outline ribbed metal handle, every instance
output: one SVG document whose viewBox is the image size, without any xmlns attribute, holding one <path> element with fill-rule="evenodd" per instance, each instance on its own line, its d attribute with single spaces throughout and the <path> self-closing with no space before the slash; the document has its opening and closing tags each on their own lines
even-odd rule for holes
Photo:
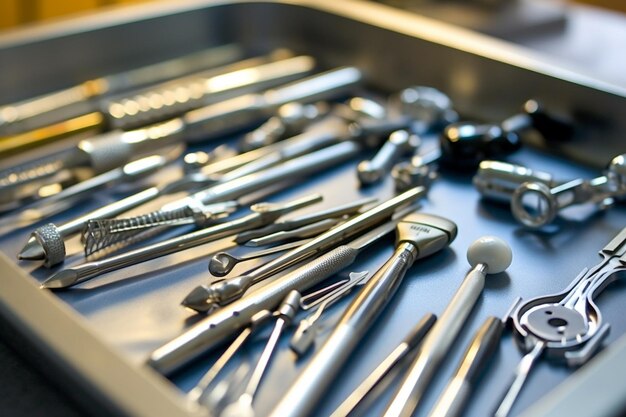
<svg viewBox="0 0 626 417">
<path fill-rule="evenodd" d="M 108 117 L 111 128 L 128 129 L 178 116 L 188 111 L 240 95 L 275 86 L 295 79 L 312 70 L 315 62 L 311 57 L 305 56 L 279 60 L 271 56 L 250 59 L 206 73 L 172 82 L 165 83 L 139 92 L 131 96 L 122 97 L 105 102 L 102 110 Z"/>
</svg>

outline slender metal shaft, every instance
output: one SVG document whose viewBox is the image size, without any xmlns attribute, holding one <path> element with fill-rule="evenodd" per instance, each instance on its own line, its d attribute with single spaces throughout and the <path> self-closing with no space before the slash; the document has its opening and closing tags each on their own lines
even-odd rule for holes
<svg viewBox="0 0 626 417">
<path fill-rule="evenodd" d="M 469 345 L 453 377 L 449 382 L 428 417 L 455 417 L 460 416 L 481 373 L 491 358 L 499 343 L 504 326 L 503 320 L 495 317 L 488 317 L 476 333 Z"/>
<path fill-rule="evenodd" d="M 494 415 L 494 417 L 504 417 L 508 416 L 532 368 L 543 352 L 545 346 L 545 342 L 538 342 L 529 353 L 526 354 L 519 363 L 515 373 L 515 377 Z"/>
<path fill-rule="evenodd" d="M 420 320 L 403 341 L 377 366 L 329 417 L 346 417 L 350 415 L 361 402 L 389 373 L 424 337 L 436 321 L 436 317 L 429 313 Z"/>
<path fill-rule="evenodd" d="M 416 358 L 411 365 L 383 415 L 387 417 L 397 416 L 410 417 L 417 407 L 435 372 L 453 343 L 474 306 L 484 287 L 486 265 L 480 263 L 470 271 L 446 308 L 426 338 Z"/>
</svg>

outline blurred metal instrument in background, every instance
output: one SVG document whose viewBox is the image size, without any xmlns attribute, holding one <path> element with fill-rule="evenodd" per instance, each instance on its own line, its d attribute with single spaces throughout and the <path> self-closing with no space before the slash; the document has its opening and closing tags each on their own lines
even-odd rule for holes
<svg viewBox="0 0 626 417">
<path fill-rule="evenodd" d="M 134 69 L 89 80 L 75 86 L 15 103 L 0 106 L 0 136 L 19 134 L 29 130 L 35 129 L 99 111 L 99 99 L 108 96 L 166 80 L 175 78 L 198 71 L 225 64 L 242 58 L 244 51 L 235 43 L 211 48 L 179 57 Z"/>
</svg>

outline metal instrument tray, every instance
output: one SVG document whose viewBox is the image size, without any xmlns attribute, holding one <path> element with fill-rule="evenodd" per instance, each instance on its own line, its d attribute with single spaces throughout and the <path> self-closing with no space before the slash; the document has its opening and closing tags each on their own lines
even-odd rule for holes
<svg viewBox="0 0 626 417">
<path fill-rule="evenodd" d="M 19 31 L 0 37 L 0 91 L 7 102 L 68 86 L 80 80 L 226 43 L 239 42 L 252 54 L 282 46 L 317 57 L 323 68 L 354 64 L 365 71 L 369 86 L 388 93 L 410 85 L 431 85 L 448 93 L 463 116 L 496 121 L 513 114 L 524 100 L 533 97 L 564 113 L 580 115 L 588 122 L 572 143 L 562 145 L 554 155 L 526 148 L 510 160 L 554 173 L 557 178 L 594 177 L 613 155 L 624 151 L 622 134 L 626 129 L 626 90 L 566 68 L 564 64 L 500 41 L 380 5 L 350 0 L 286 1 L 192 1 L 179 4 L 150 4 Z M 190 288 L 208 281 L 207 254 L 217 247 L 207 245 L 114 273 L 64 292 L 52 293 L 38 289 L 38 284 L 49 272 L 13 261 L 29 232 L 23 228 L 0 238 L 0 316 L 5 336 L 27 340 L 38 354 L 43 367 L 71 381 L 71 389 L 103 414 L 112 412 L 132 416 L 203 416 L 208 411 L 191 407 L 182 396 L 212 363 L 210 356 L 174 376 L 170 382 L 142 364 L 149 353 L 191 324 L 196 317 L 177 305 Z M 410 327 L 426 312 L 441 313 L 469 268 L 464 258 L 468 245 L 479 236 L 493 234 L 510 241 L 515 257 L 508 273 L 488 278 L 487 288 L 416 415 L 425 415 L 452 373 L 471 336 L 487 315 L 502 316 L 516 296 L 529 297 L 557 292 L 566 287 L 582 268 L 596 264 L 599 251 L 626 223 L 624 206 L 590 216 L 576 211 L 552 233 L 532 233 L 520 228 L 506 209 L 482 202 L 467 176 L 443 175 L 423 202 L 423 211 L 448 217 L 459 224 L 459 236 L 450 249 L 416 264 L 409 272 L 402 287 L 317 410 L 316 416 L 327 416 L 399 341 Z M 359 190 L 353 161 L 315 177 L 272 198 L 286 199 L 312 192 L 323 193 L 326 207 L 373 194 L 384 199 L 392 195 L 392 181 Z M 485 416 L 492 412 L 521 355 L 508 334 L 468 405 L 467 416 Z M 260 415 L 266 415 L 305 361 L 297 362 L 284 341 L 255 403 Z M 574 371 L 543 360 L 532 373 L 513 411 L 516 416 Z M 623 318 L 626 285 L 617 280 L 598 300 L 607 322 L 613 326 L 608 344 L 626 332 L 626 322 Z M 371 247 L 354 266 L 354 270 L 376 270 L 394 250 L 391 238 Z M 79 209 L 84 211 L 114 199 L 114 195 L 99 195 Z M 377 415 L 386 403 L 389 392 L 372 405 L 368 415 Z M 80 212 L 76 210 L 53 218 L 59 223 Z M 342 307 L 338 304 L 328 322 L 338 317 Z"/>
</svg>

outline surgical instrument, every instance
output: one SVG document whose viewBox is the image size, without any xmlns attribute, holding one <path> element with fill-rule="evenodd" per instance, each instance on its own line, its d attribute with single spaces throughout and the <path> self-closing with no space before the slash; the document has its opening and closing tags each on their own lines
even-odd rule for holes
<svg viewBox="0 0 626 417">
<path fill-rule="evenodd" d="M 554 180 L 551 174 L 540 171 L 532 170 L 522 166 L 496 161 L 484 161 L 480 164 L 479 169 L 473 180 L 475 186 L 483 197 L 498 202 L 510 203 L 513 216 L 518 222 L 530 228 L 540 228 L 553 222 L 561 210 L 567 207 L 578 204 L 594 204 L 600 209 L 605 209 L 613 205 L 615 199 L 626 195 L 626 154 L 614 157 L 603 175 L 590 180 L 576 179 L 569 181 L 560 181 Z"/>
<path fill-rule="evenodd" d="M 451 99 L 441 91 L 431 87 L 423 86 L 413 86 L 402 90 L 397 94 L 391 96 L 389 100 L 389 107 L 391 112 L 408 115 L 412 119 L 411 130 L 419 135 L 441 130 L 448 124 L 458 121 L 458 115 L 453 108 Z"/>
<path fill-rule="evenodd" d="M 239 144 L 239 148 L 243 151 L 253 150 L 276 142 L 284 138 L 290 137 L 300 133 L 309 124 L 318 120 L 326 115 L 332 109 L 328 103 L 322 102 L 311 104 L 305 104 L 297 102 L 290 102 L 279 107 L 275 115 L 271 117 L 263 124 L 243 137 Z"/>
<path fill-rule="evenodd" d="M 404 130 L 399 130 L 392 133 L 373 158 L 372 160 L 365 160 L 360 162 L 357 167 L 357 176 L 361 185 L 370 185 L 383 179 L 384 175 L 390 170 L 393 164 L 399 158 L 406 154 L 415 152 L 421 143 L 421 139 L 416 135 Z"/>
<path fill-rule="evenodd" d="M 367 273 L 354 280 L 351 274 L 349 282 L 338 288 L 330 294 L 318 305 L 316 309 L 305 318 L 301 320 L 290 341 L 290 347 L 300 358 L 309 350 L 313 344 L 319 327 L 318 322 L 324 312 L 331 306 L 352 291 L 355 287 L 364 285 L 367 281 Z"/>
<path fill-rule="evenodd" d="M 499 158 L 512 154 L 522 147 L 522 133 L 529 130 L 533 130 L 541 135 L 545 142 L 556 142 L 568 139 L 574 132 L 572 124 L 554 115 L 549 113 L 534 100 L 529 100 L 524 104 L 522 113 L 510 117 L 498 124 L 481 124 L 469 122 L 458 122 L 448 125 L 440 136 L 440 143 L 442 150 L 441 162 L 444 167 L 451 170 L 475 170 L 482 160 Z"/>
<path fill-rule="evenodd" d="M 80 141 L 74 148 L 70 148 L 66 154 L 59 161 L 64 169 L 70 169 L 85 168 L 91 170 L 94 174 L 106 171 L 119 166 L 133 159 L 139 154 L 153 151 L 157 148 L 181 142 L 187 139 L 188 124 L 183 117 L 174 119 L 129 131 L 116 130 Z M 311 71 L 314 66 L 314 60 L 307 56 L 299 56 L 276 61 L 217 75 L 200 84 L 203 90 L 205 85 L 215 100 L 222 99 L 227 92 L 231 95 L 225 98 L 233 97 L 239 89 L 248 88 L 261 89 L 277 85 L 304 75 Z M 176 94 L 172 92 L 171 97 L 173 103 L 179 103 Z M 44 179 L 30 174 L 31 181 Z M 160 111 L 169 106 L 163 104 L 159 107 Z M 136 114 L 142 106 L 137 105 Z M 0 172 L 0 178 L 5 178 L 4 174 Z M 182 100 L 185 104 L 190 100 Z M 246 97 L 240 93 L 239 97 Z M 28 167 L 32 171 L 34 167 Z"/>
<path fill-rule="evenodd" d="M 527 182 L 522 184 L 514 191 L 511 201 L 511 209 L 515 218 L 525 226 L 532 228 L 540 228 L 552 222 L 563 208 L 578 204 L 595 204 L 600 210 L 605 209 L 613 205 L 615 198 L 626 196 L 626 153 L 612 159 L 605 174 L 590 180 L 576 179 L 556 186 L 552 188 L 541 182 Z"/>
<path fill-rule="evenodd" d="M 437 162 L 441 156 L 441 151 L 438 147 L 426 151 L 417 153 L 408 161 L 398 163 L 391 169 L 391 177 L 393 178 L 396 191 L 401 192 L 413 187 L 420 186 L 429 187 L 438 176 L 437 169 Z"/>
<path fill-rule="evenodd" d="M 407 271 L 415 261 L 438 252 L 448 246 L 456 236 L 457 229 L 454 223 L 441 217 L 425 214 L 413 213 L 403 218 L 397 225 L 396 251 L 373 276 L 346 309 L 332 333 L 292 384 L 269 416 L 276 417 L 292 417 L 309 415 L 351 354 L 398 289 Z"/>
<path fill-rule="evenodd" d="M 286 326 L 291 323 L 298 311 L 300 303 L 301 295 L 297 290 L 292 290 L 287 295 L 275 313 L 276 319 L 273 329 L 257 363 L 252 372 L 243 392 L 236 401 L 228 405 L 219 415 L 223 417 L 253 417 L 255 414 L 252 407 L 255 395 L 260 385 L 262 378 L 266 371 L 277 345 L 279 339 Z"/>
<path fill-rule="evenodd" d="M 240 328 L 245 327 L 256 313 L 264 309 L 271 310 L 283 299 L 290 290 L 295 289 L 301 292 L 314 286 L 353 263 L 359 251 L 393 230 L 402 217 L 409 213 L 409 209 L 403 209 L 398 213 L 398 217 L 373 229 L 346 245 L 340 246 L 308 263 L 301 265 L 296 269 L 259 288 L 252 289 L 246 296 L 223 307 L 188 329 L 181 335 L 154 351 L 148 360 L 149 365 L 163 374 L 168 374 L 222 343 Z M 423 193 L 423 190 L 413 190 L 413 192 L 397 197 L 379 206 L 378 213 L 384 207 L 390 211 L 410 201 Z"/>
<path fill-rule="evenodd" d="M 256 247 L 282 243 L 290 240 L 307 238 L 316 236 L 327 231 L 343 221 L 345 220 L 341 218 L 333 218 L 323 220 L 294 229 L 276 232 L 266 236 L 252 239 L 245 243 L 245 246 Z"/>
<path fill-rule="evenodd" d="M 21 206 L 18 212 L 9 214 L 0 218 L 0 228 L 9 225 L 13 227 L 22 227 L 27 226 L 67 209 L 73 204 L 88 198 L 94 192 L 106 186 L 110 186 L 118 183 L 127 182 L 152 174 L 167 165 L 175 155 L 151 155 L 126 164 L 119 168 L 114 169 L 63 189 L 57 193 L 34 201 L 28 204 Z"/>
<path fill-rule="evenodd" d="M 195 224 L 198 228 L 206 227 L 210 222 L 222 219 L 233 213 L 243 205 L 237 201 L 228 201 L 205 205 L 199 203 L 193 206 L 189 205 L 177 210 L 152 212 L 145 215 L 130 218 L 112 219 L 89 219 L 81 233 L 81 240 L 84 245 L 84 253 L 86 258 L 90 257 L 97 253 L 105 251 L 109 253 L 114 249 L 126 246 L 131 243 L 136 243 L 171 227 L 190 224 Z"/>
<path fill-rule="evenodd" d="M 626 270 L 626 228 L 623 228 L 599 253 L 603 261 L 590 268 L 584 268 L 581 272 L 562 293 L 537 297 L 519 305 L 510 320 L 518 345 L 526 354 L 519 363 L 513 380 L 495 413 L 495 417 L 505 417 L 509 414 L 533 366 L 544 352 L 551 358 L 564 362 L 569 366 L 583 365 L 600 347 L 609 330 L 609 323 L 604 323 L 602 315 L 594 300 L 608 284 L 619 277 L 617 272 Z"/>
<path fill-rule="evenodd" d="M 436 316 L 428 312 L 410 331 L 402 341 L 352 392 L 333 412 L 329 417 L 348 417 L 360 405 L 363 400 L 391 371 L 395 366 L 408 356 L 411 350 L 418 346 L 425 336 L 430 330 L 436 321 Z"/>
<path fill-rule="evenodd" d="M 242 330 L 239 334 L 211 367 L 203 376 L 200 380 L 189 392 L 187 397 L 190 401 L 195 402 L 202 403 L 204 398 L 207 394 L 209 388 L 228 363 L 249 338 L 253 334 L 254 330 L 271 318 L 272 314 L 267 310 L 261 310 L 251 318 L 248 326 Z"/>
<path fill-rule="evenodd" d="M 265 236 L 273 233 L 292 229 L 325 219 L 347 215 L 351 215 L 357 212 L 365 206 L 373 203 L 378 200 L 374 198 L 366 198 L 352 202 L 322 210 L 306 214 L 283 221 L 278 221 L 265 227 L 246 232 L 240 233 L 235 239 L 235 243 L 242 244 L 256 238 Z"/>
<path fill-rule="evenodd" d="M 522 299 L 518 298 L 507 312 L 504 317 L 500 318 L 489 316 L 475 333 L 464 354 L 454 375 L 448 383 L 430 412 L 429 417 L 457 417 L 461 415 L 464 407 L 481 374 L 497 349 L 503 332 L 512 312 Z"/>
<path fill-rule="evenodd" d="M 86 81 L 76 86 L 0 107 L 0 135 L 15 134 L 89 113 L 100 110 L 97 103 L 94 99 L 169 79 L 173 79 L 206 68 L 210 68 L 240 59 L 243 54 L 241 48 L 234 44 L 229 44 L 212 48 L 122 72 Z"/>
<path fill-rule="evenodd" d="M 320 252 L 333 247 L 371 226 L 380 222 L 384 219 L 391 216 L 393 212 L 401 206 L 406 205 L 425 195 L 426 191 L 424 188 L 414 188 L 370 209 L 363 213 L 317 237 L 308 243 L 297 248 L 271 261 L 248 274 L 237 277 L 226 279 L 222 281 L 208 286 L 200 285 L 190 292 L 183 301 L 183 305 L 198 311 L 208 311 L 230 302 L 241 297 L 249 287 L 288 267 L 305 260 Z M 355 257 L 357 251 L 353 249 Z"/>
<path fill-rule="evenodd" d="M 281 245 L 243 255 L 238 257 L 226 252 L 219 252 L 211 257 L 208 268 L 211 275 L 218 277 L 223 277 L 230 273 L 236 264 L 263 257 L 295 248 L 311 240 L 312 239 L 306 239 L 287 243 Z"/>
<path fill-rule="evenodd" d="M 249 192 L 257 190 L 262 187 L 274 184 L 284 180 L 313 173 L 342 162 L 356 155 L 360 149 L 360 145 L 352 142 L 346 142 L 325 148 L 286 162 L 275 167 L 267 169 L 255 174 L 251 174 L 226 182 L 217 184 L 200 192 L 162 207 L 162 210 L 173 210 L 199 201 L 204 204 L 236 198 Z M 154 187 L 76 219 L 59 227 L 49 224 L 36 230 L 18 256 L 21 260 L 44 260 L 46 265 L 54 265 L 61 262 L 65 259 L 65 250 L 64 237 L 80 231 L 89 219 L 114 215 L 155 198 L 164 192 L 186 185 L 189 180 L 193 183 L 194 177 L 183 178 L 180 183 L 174 183 L 170 186 Z"/>
<path fill-rule="evenodd" d="M 410 417 L 418 406 L 436 370 L 439 366 L 456 338 L 483 290 L 487 274 L 495 274 L 505 271 L 509 266 L 512 260 L 512 252 L 507 243 L 496 237 L 484 236 L 472 243 L 468 249 L 467 257 L 472 269 L 466 276 L 450 302 L 423 342 L 416 357 L 410 366 L 399 387 L 393 395 L 383 415 L 387 417 L 397 416 Z"/>
<path fill-rule="evenodd" d="M 98 261 L 85 263 L 77 266 L 59 271 L 41 284 L 41 288 L 55 289 L 66 288 L 88 280 L 105 273 L 113 271 L 132 265 L 211 242 L 251 228 L 262 226 L 277 219 L 284 214 L 321 200 L 321 196 L 313 195 L 287 203 L 281 204 L 263 203 L 250 206 L 253 213 L 227 222 L 159 242 Z"/>
<path fill-rule="evenodd" d="M 244 328 L 224 352 L 189 393 L 188 397 L 191 401 L 200 402 L 208 394 L 208 390 L 215 379 L 237 352 L 249 338 L 253 334 L 254 330 L 273 316 L 268 310 L 261 310 L 251 318 L 248 326 Z M 325 287 L 303 296 L 294 304 L 296 309 L 307 311 L 318 306 L 337 293 L 342 291 L 353 282 L 361 282 L 368 274 L 367 270 L 359 273 L 351 272 L 347 280 L 335 282 L 330 284 Z M 289 293 L 286 297 L 290 297 Z"/>
<path fill-rule="evenodd" d="M 188 112 L 183 117 L 186 127 L 186 139 L 190 142 L 210 139 L 233 131 L 246 124 L 262 118 L 284 104 L 295 101 L 305 103 L 328 99 L 346 93 L 362 81 L 362 73 L 354 67 L 343 67 L 319 74 L 276 88 L 267 90 L 263 93 L 245 95 L 231 99 Z"/>
<path fill-rule="evenodd" d="M 524 166 L 500 161 L 486 160 L 481 162 L 476 173 L 473 178 L 473 185 L 479 192 L 483 198 L 497 202 L 511 204 L 512 195 L 519 186 L 527 182 L 540 183 L 546 184 L 550 189 L 563 183 L 557 182 L 550 173 L 531 169 Z"/>
</svg>

